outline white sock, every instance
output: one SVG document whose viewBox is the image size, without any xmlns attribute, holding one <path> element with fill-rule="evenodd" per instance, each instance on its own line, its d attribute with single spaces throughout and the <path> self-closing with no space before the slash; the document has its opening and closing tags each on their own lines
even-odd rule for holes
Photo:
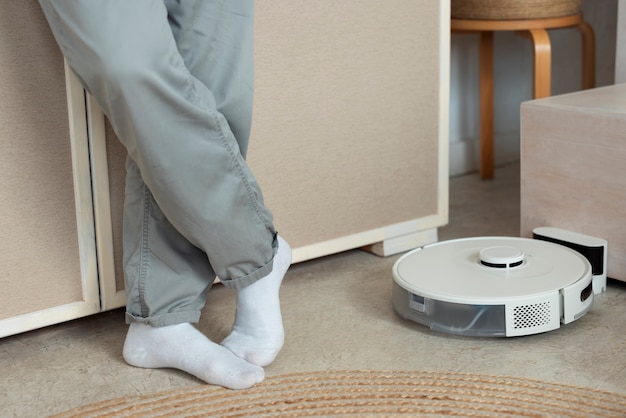
<svg viewBox="0 0 626 418">
<path fill-rule="evenodd" d="M 280 307 L 279 290 L 284 276 L 291 263 L 291 249 L 289 245 L 282 237 L 278 236 L 278 249 L 273 262 L 273 269 L 270 274 L 237 292 L 237 300 L 236 317 L 232 332 L 221 344 L 240 357 L 257 366 L 266 366 L 274 360 L 284 343 L 284 332 Z"/>
<path fill-rule="evenodd" d="M 175 368 L 187 372 L 208 383 L 232 389 L 246 389 L 264 380 L 264 372 L 262 368 L 251 364 L 241 359 L 225 348 L 211 341 L 189 323 L 185 323 L 162 327 L 152 327 L 148 325 L 137 323 L 132 323 L 129 328 L 123 351 L 124 358 L 128 364 L 138 367 L 147 368 Z"/>
</svg>

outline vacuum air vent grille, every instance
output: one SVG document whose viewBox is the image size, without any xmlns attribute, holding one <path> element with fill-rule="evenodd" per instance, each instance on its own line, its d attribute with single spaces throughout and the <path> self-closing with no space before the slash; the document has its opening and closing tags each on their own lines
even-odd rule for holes
<svg viewBox="0 0 626 418">
<path fill-rule="evenodd" d="M 515 329 L 520 329 L 540 327 L 550 324 L 551 312 L 550 301 L 540 303 L 516 306 L 513 312 L 513 324 Z"/>
</svg>

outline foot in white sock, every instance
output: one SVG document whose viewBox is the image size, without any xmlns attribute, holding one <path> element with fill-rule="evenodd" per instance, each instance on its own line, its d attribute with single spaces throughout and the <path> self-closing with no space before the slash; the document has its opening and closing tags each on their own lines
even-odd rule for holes
<svg viewBox="0 0 626 418">
<path fill-rule="evenodd" d="M 280 307 L 279 290 L 284 276 L 291 263 L 291 249 L 289 245 L 282 237 L 278 236 L 278 249 L 273 262 L 273 269 L 270 274 L 237 292 L 237 300 L 236 317 L 232 332 L 221 344 L 238 356 L 257 366 L 266 366 L 274 360 L 284 343 L 284 332 Z"/>
<path fill-rule="evenodd" d="M 238 357 L 225 348 L 211 341 L 190 324 L 185 323 L 163 327 L 152 327 L 148 325 L 137 323 L 132 323 L 129 328 L 123 351 L 124 358 L 128 364 L 138 367 L 147 368 L 174 368 L 185 371 L 210 384 L 217 385 L 232 389 L 246 389 L 264 380 L 264 372 L 262 368 L 251 364 Z"/>
</svg>

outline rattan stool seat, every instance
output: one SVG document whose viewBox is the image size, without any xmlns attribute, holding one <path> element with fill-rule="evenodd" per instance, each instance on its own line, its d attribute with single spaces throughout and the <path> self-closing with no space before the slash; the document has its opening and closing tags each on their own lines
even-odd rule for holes
<svg viewBox="0 0 626 418">
<path fill-rule="evenodd" d="M 451 18 L 456 19 L 501 20 L 544 19 L 549 18 L 569 16 L 580 13 L 582 0 L 451 0 Z"/>
</svg>

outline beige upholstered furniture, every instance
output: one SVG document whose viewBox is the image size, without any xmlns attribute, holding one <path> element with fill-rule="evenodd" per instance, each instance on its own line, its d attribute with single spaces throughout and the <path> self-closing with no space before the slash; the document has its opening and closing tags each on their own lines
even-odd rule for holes
<svg viewBox="0 0 626 418">
<path fill-rule="evenodd" d="M 595 46 L 593 27 L 584 21 L 580 8 L 581 0 L 451 0 L 451 28 L 454 33 L 478 33 L 480 37 L 480 173 L 482 179 L 493 179 L 494 140 L 493 121 L 494 108 L 493 97 L 493 47 L 494 31 L 512 31 L 531 40 L 534 48 L 534 99 L 551 96 L 551 45 L 547 30 L 560 28 L 575 27 L 580 30 L 582 37 L 582 88 L 592 88 L 595 84 Z"/>
<path fill-rule="evenodd" d="M 620 84 L 523 103 L 521 110 L 521 236 L 532 236 L 533 227 L 551 226 L 602 238 L 608 241 L 608 277 L 626 282 L 626 84 Z"/>
<path fill-rule="evenodd" d="M 249 161 L 274 212 L 277 228 L 292 244 L 296 262 L 363 246 L 383 256 L 437 240 L 437 228 L 448 221 L 448 194 L 449 2 L 424 0 L 357 1 L 299 0 L 286 2 L 268 1 L 256 3 L 256 86 L 254 119 Z M 0 226 L 3 236 L 0 251 L 0 336 L 10 334 L 124 305 L 120 239 L 125 154 L 92 98 L 85 94 L 70 71 L 65 71 L 63 62 L 35 0 L 5 2 L 0 18 L 0 54 L 3 70 L 0 74 L 0 140 L 2 144 Z"/>
</svg>

